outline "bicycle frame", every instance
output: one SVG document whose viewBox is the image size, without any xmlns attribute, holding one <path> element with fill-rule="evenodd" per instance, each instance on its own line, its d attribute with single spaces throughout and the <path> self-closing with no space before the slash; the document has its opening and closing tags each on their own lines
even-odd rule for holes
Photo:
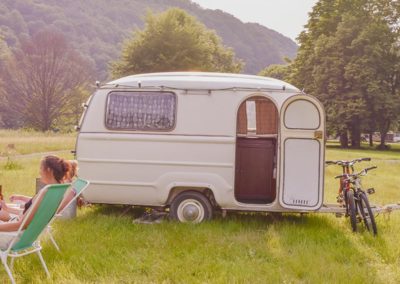
<svg viewBox="0 0 400 284">
<path fill-rule="evenodd" d="M 347 203 L 348 205 L 347 196 L 347 191 L 351 190 L 351 183 L 348 178 L 348 175 L 354 173 L 354 167 L 347 164 L 348 165 L 342 165 L 342 169 L 343 173 L 344 176 L 340 178 L 339 183 L 338 197 L 337 198 L 338 203 L 342 204 L 344 200 L 346 210 L 346 217 L 348 214 L 348 208 Z"/>
<path fill-rule="evenodd" d="M 354 164 L 358 162 L 365 161 L 369 161 L 372 159 L 368 158 L 358 158 L 360 159 L 355 159 L 351 161 L 329 161 L 325 162 L 329 165 L 330 164 L 336 164 L 342 166 L 342 175 L 340 178 L 339 182 L 339 186 L 337 200 L 338 203 L 344 205 L 346 209 L 346 217 L 349 214 L 348 209 L 347 192 L 353 188 L 352 186 L 353 181 L 350 181 L 349 177 L 354 174 L 355 170 L 354 169 Z M 358 179 L 357 183 L 356 187 L 362 188 L 361 187 L 361 182 L 359 178 Z M 354 189 L 353 189 L 354 193 L 356 193 Z"/>
</svg>

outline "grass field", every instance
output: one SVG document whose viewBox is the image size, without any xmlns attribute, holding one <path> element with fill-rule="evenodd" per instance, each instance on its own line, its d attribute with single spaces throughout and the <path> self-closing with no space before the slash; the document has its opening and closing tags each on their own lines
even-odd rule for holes
<svg viewBox="0 0 400 284">
<path fill-rule="evenodd" d="M 43 243 L 43 255 L 53 276 L 47 280 L 36 256 L 29 256 L 16 261 L 14 272 L 18 283 L 400 283 L 400 248 L 398 244 L 400 232 L 400 212 L 377 216 L 379 235 L 375 239 L 368 232 L 352 233 L 348 219 L 336 217 L 332 214 L 286 214 L 280 217 L 271 215 L 228 213 L 227 218 L 218 217 L 213 221 L 198 225 L 182 224 L 171 222 L 150 225 L 132 224 L 132 219 L 141 214 L 140 210 L 132 209 L 123 216 L 123 206 L 95 206 L 80 209 L 77 219 L 65 221 L 60 220 L 55 223 L 55 236 L 63 253 L 58 253 L 46 239 Z M 375 187 L 377 193 L 370 198 L 375 203 L 384 204 L 400 201 L 399 177 L 400 159 L 396 147 L 392 151 L 386 152 L 367 150 L 342 150 L 332 147 L 327 150 L 327 159 L 343 159 L 370 156 L 374 159 L 364 165 L 377 165 L 378 169 L 369 173 L 364 179 L 365 185 Z M 34 189 L 34 179 L 38 174 L 39 157 L 18 159 L 16 169 L 4 170 L 5 161 L 0 161 L 0 183 L 4 187 L 6 196 L 14 192 L 33 195 Z M 339 167 L 329 166 L 326 170 L 325 200 L 335 202 L 337 186 L 333 176 L 341 172 Z M 7 279 L 6 273 L 0 267 L 0 281 L 4 283 Z M 70 154 L 63 154 L 65 158 L 71 158 Z M 4 142 L 0 136 L 0 144 Z"/>
<path fill-rule="evenodd" d="M 61 134 L 59 133 L 41 133 L 30 131 L 0 130 L 0 157 L 3 157 L 28 154 L 40 152 L 44 152 L 64 150 L 73 150 L 76 139 L 76 133 Z"/>
</svg>

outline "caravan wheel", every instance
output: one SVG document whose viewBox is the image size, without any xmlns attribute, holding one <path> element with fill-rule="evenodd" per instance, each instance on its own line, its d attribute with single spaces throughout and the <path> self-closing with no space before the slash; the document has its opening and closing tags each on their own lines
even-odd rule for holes
<svg viewBox="0 0 400 284">
<path fill-rule="evenodd" d="M 170 217 L 175 220 L 182 222 L 195 223 L 200 223 L 206 220 L 210 220 L 213 212 L 211 204 L 209 200 L 201 193 L 192 191 L 180 193 L 172 202 L 170 208 Z"/>
</svg>

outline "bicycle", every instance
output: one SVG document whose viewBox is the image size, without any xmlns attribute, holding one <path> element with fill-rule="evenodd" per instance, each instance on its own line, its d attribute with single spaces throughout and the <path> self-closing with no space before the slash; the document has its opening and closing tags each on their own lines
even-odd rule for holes
<svg viewBox="0 0 400 284">
<path fill-rule="evenodd" d="M 337 199 L 338 203 L 343 205 L 346 209 L 346 217 L 350 217 L 351 226 L 353 231 L 357 231 L 357 223 L 363 221 L 368 231 L 370 231 L 375 235 L 377 235 L 377 228 L 374 215 L 370 206 L 367 194 L 371 194 L 375 193 L 374 188 L 369 188 L 366 192 L 362 189 L 361 182 L 361 176 L 366 175 L 368 171 L 378 168 L 375 166 L 369 167 L 355 174 L 354 171 L 354 164 L 363 161 L 370 161 L 370 158 L 360 158 L 350 161 L 327 161 L 326 164 L 337 164 L 342 166 L 343 174 L 335 177 L 336 178 L 340 178 L 340 182 L 339 191 Z"/>
</svg>

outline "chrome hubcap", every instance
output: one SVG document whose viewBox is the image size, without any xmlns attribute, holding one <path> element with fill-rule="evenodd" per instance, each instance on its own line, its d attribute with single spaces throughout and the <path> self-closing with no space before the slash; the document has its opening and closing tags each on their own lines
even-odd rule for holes
<svg viewBox="0 0 400 284">
<path fill-rule="evenodd" d="M 177 212 L 178 217 L 181 222 L 186 222 L 197 223 L 201 222 L 204 218 L 204 209 L 201 203 L 198 201 L 194 199 L 189 199 L 182 201 L 178 208 Z"/>
</svg>

